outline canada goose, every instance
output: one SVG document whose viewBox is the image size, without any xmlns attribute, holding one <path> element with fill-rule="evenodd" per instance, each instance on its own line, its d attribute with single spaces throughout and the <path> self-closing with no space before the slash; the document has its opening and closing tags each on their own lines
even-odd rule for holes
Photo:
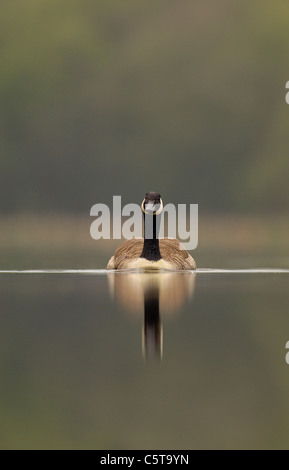
<svg viewBox="0 0 289 470">
<path fill-rule="evenodd" d="M 161 272 L 152 269 L 149 273 L 142 269 L 135 272 L 128 270 L 120 274 L 116 271 L 107 273 L 109 289 L 113 301 L 121 305 L 123 313 L 127 313 L 136 317 L 143 316 L 142 340 L 142 351 L 145 359 L 161 358 L 163 349 L 163 334 L 162 317 L 177 317 L 181 310 L 182 305 L 189 300 L 192 301 L 194 294 L 196 278 L 196 273 L 191 271 L 180 271 L 164 270 Z"/>
<path fill-rule="evenodd" d="M 120 247 L 116 250 L 115 255 L 111 257 L 107 265 L 107 269 L 150 269 L 189 270 L 197 269 L 195 261 L 189 253 L 183 248 L 178 240 L 168 238 L 158 239 L 157 220 L 157 216 L 162 212 L 163 206 L 161 195 L 155 192 L 148 192 L 145 196 L 141 206 L 144 216 L 144 224 L 146 220 L 152 220 L 152 237 L 146 237 L 146 230 L 144 225 L 144 239 L 133 238 L 122 243 Z"/>
</svg>

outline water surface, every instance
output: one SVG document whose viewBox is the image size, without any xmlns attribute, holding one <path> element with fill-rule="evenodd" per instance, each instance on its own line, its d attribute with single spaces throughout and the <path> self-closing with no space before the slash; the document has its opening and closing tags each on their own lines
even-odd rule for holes
<svg viewBox="0 0 289 470">
<path fill-rule="evenodd" d="M 289 422 L 289 366 L 286 362 L 286 343 L 289 339 L 288 291 L 289 269 L 255 270 L 199 270 L 195 273 L 108 273 L 104 270 L 1 271 L 0 276 L 0 323 L 1 347 L 0 362 L 1 378 L 0 401 L 1 412 L 0 449 L 159 449 L 288 448 Z"/>
</svg>

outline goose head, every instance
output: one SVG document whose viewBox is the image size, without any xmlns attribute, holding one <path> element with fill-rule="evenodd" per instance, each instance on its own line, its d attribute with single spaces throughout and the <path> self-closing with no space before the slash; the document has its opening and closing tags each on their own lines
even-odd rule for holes
<svg viewBox="0 0 289 470">
<path fill-rule="evenodd" d="M 160 194 L 156 192 L 147 192 L 145 196 L 143 201 L 141 205 L 141 208 L 144 214 L 155 215 L 157 215 L 161 213 L 163 209 L 163 204 L 162 199 Z"/>
</svg>

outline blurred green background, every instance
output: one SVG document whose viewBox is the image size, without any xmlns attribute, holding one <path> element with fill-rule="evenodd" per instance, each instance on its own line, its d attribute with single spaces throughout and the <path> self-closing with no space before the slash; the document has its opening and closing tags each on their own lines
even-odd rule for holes
<svg viewBox="0 0 289 470">
<path fill-rule="evenodd" d="M 282 0 L 271 1 L 243 0 L 152 1 L 32 0 L 0 3 L 0 50 L 1 64 L 0 87 L 0 268 L 25 267 L 104 267 L 115 246 L 114 242 L 95 241 L 90 238 L 90 207 L 97 202 L 112 204 L 112 195 L 121 195 L 123 203 L 140 202 L 147 191 L 160 191 L 165 203 L 199 203 L 199 246 L 194 253 L 199 265 L 247 265 L 289 266 L 288 219 L 289 200 L 288 195 L 289 160 L 288 153 L 289 106 L 285 102 L 289 49 L 289 2 Z"/>
<path fill-rule="evenodd" d="M 289 179 L 289 106 L 285 100 L 289 71 L 289 0 L 139 0 L 1 0 L 0 5 L 0 269 L 104 268 L 119 241 L 107 240 L 94 241 L 90 236 L 90 208 L 97 203 L 112 205 L 112 195 L 121 195 L 123 204 L 141 202 L 146 191 L 159 191 L 165 203 L 199 204 L 199 245 L 192 253 L 201 268 L 289 267 L 288 183 Z M 108 275 L 0 274 L 1 349 L 0 442 L 1 449 L 32 448 L 175 448 L 288 448 L 288 365 L 285 360 L 288 331 L 288 274 L 198 274 L 194 298 L 168 318 L 162 314 L 164 337 L 164 362 L 145 367 L 141 351 L 143 317 L 124 312 L 109 296 Z"/>
</svg>

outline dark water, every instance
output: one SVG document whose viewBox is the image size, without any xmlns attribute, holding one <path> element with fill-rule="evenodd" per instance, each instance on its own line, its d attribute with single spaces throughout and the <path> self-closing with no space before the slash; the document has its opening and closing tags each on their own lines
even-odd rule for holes
<svg viewBox="0 0 289 470">
<path fill-rule="evenodd" d="M 203 271 L 196 273 L 108 273 L 104 271 L 78 272 L 0 273 L 0 365 L 1 377 L 0 400 L 0 449 L 198 449 L 289 448 L 289 366 L 286 362 L 286 343 L 289 339 L 289 272 L 231 272 Z"/>
</svg>

